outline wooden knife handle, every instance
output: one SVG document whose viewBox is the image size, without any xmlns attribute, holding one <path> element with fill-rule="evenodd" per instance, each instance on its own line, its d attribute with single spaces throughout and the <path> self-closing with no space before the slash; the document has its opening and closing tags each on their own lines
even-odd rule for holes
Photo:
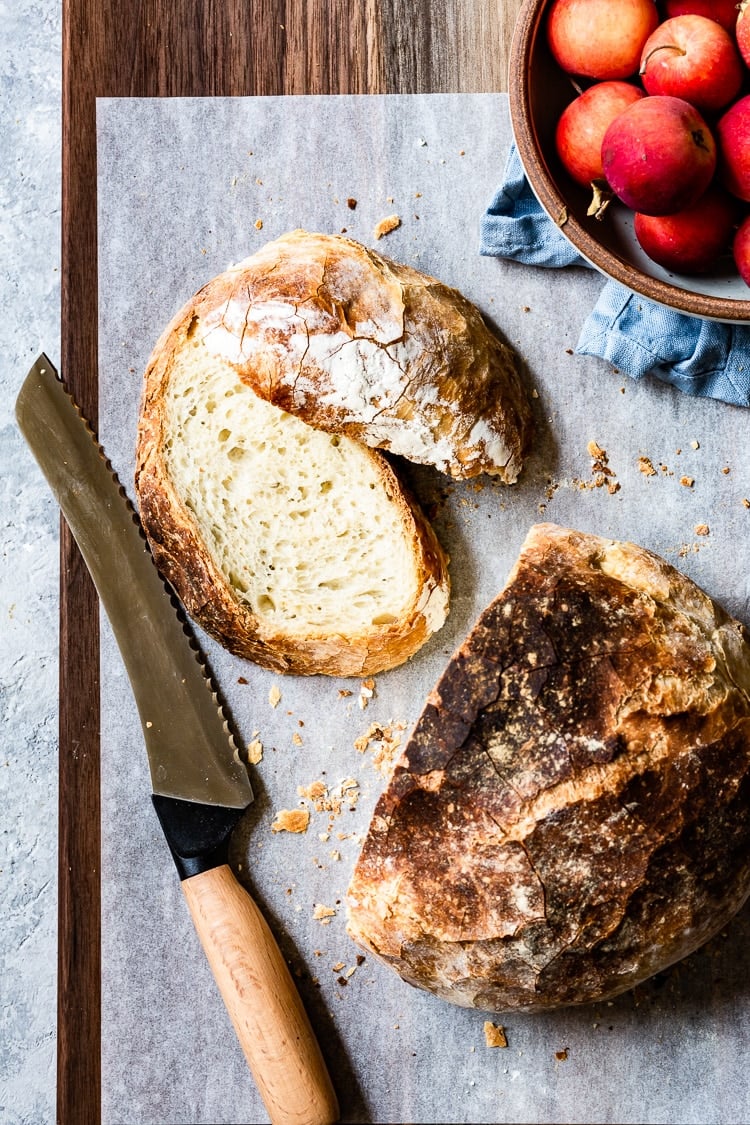
<svg viewBox="0 0 750 1125">
<path fill-rule="evenodd" d="M 181 884 L 200 940 L 273 1125 L 331 1125 L 339 1119 L 338 1103 L 320 1049 L 287 966 L 267 924 L 253 900 L 236 879 L 226 863 L 184 880 Z"/>
</svg>

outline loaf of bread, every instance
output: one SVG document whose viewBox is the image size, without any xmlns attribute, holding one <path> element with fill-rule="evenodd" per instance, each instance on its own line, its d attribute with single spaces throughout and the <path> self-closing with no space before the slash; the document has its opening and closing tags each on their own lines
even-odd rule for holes
<svg viewBox="0 0 750 1125">
<path fill-rule="evenodd" d="M 181 311 L 158 346 L 164 356 L 192 345 L 226 361 L 256 394 L 316 428 L 353 437 L 366 444 L 439 469 L 460 479 L 488 472 L 509 483 L 516 480 L 530 439 L 531 414 L 516 355 L 489 330 L 478 310 L 457 291 L 413 269 L 388 260 L 348 238 L 296 230 L 279 238 L 208 283 Z"/>
<path fill-rule="evenodd" d="M 750 647 L 744 629 L 681 573 L 642 547 L 540 524 L 531 530 L 504 590 L 487 608 L 435 687 L 376 810 L 348 891 L 349 934 L 410 982 L 459 1005 L 497 1011 L 542 1009 L 611 998 L 689 954 L 724 926 L 750 893 Z"/>
<path fill-rule="evenodd" d="M 296 231 L 277 240 L 210 282 L 173 317 L 157 344 L 147 366 L 138 435 L 136 487 L 142 521 L 157 563 L 197 622 L 234 653 L 278 671 L 302 674 L 367 675 L 408 660 L 445 621 L 449 592 L 447 560 L 429 524 L 379 449 L 438 467 L 461 478 L 487 472 L 511 483 L 517 476 L 529 439 L 532 418 L 513 352 L 488 329 L 478 311 L 457 292 L 412 269 L 391 262 L 346 238 Z"/>
<path fill-rule="evenodd" d="M 226 360 L 208 350 L 195 328 L 181 322 L 154 353 L 149 367 L 139 429 L 136 483 L 141 519 L 157 565 L 179 595 L 189 614 L 231 652 L 279 672 L 357 676 L 375 673 L 405 661 L 442 625 L 448 610 L 449 583 L 446 558 L 430 526 L 383 455 L 346 436 L 325 433 L 257 396 Z"/>
</svg>

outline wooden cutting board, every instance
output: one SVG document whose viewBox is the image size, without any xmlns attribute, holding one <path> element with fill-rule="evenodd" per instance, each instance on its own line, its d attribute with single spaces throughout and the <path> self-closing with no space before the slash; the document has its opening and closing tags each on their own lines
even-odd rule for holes
<svg viewBox="0 0 750 1125">
<path fill-rule="evenodd" d="M 238 96 L 296 94 L 486 92 L 506 90 L 510 38 L 522 0 L 448 0 L 436 6 L 428 0 L 227 0 L 138 0 L 63 0 L 62 304 L 61 373 L 87 416 L 96 420 L 98 400 L 97 363 L 96 97 Z M 96 1123 L 100 1118 L 100 965 L 99 637 L 96 595 L 67 527 L 61 529 L 58 1062 L 58 1121 Z"/>
</svg>

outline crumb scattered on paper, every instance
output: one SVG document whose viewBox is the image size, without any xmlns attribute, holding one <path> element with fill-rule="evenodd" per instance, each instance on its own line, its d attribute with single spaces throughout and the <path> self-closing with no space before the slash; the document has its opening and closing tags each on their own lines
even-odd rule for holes
<svg viewBox="0 0 750 1125">
<path fill-rule="evenodd" d="M 263 746 L 261 741 L 257 739 L 253 739 L 247 746 L 247 759 L 250 764 L 256 765 L 263 759 Z"/>
<path fill-rule="evenodd" d="M 490 1021 L 485 1021 L 483 1027 L 486 1046 L 492 1048 L 507 1048 L 508 1044 L 506 1034 L 504 1029 L 501 1025 L 497 1025 Z"/>
<path fill-rule="evenodd" d="M 680 479 L 680 484 L 685 487 L 692 488 L 694 484 L 694 478 L 687 476 L 682 476 Z"/>
<path fill-rule="evenodd" d="M 336 916 L 336 910 L 322 904 L 315 904 L 313 911 L 313 918 L 324 925 L 329 924 L 331 919 Z"/>
<path fill-rule="evenodd" d="M 651 477 L 656 475 L 656 471 L 650 458 L 643 456 L 638 458 L 637 466 L 639 470 L 644 476 Z"/>
<path fill-rule="evenodd" d="M 296 809 L 292 810 L 282 809 L 277 814 L 272 826 L 272 832 L 279 832 L 283 831 L 300 834 L 306 832 L 309 824 L 310 814 L 307 809 Z"/>
<path fill-rule="evenodd" d="M 376 225 L 373 231 L 373 237 L 377 240 L 397 229 L 401 224 L 401 219 L 396 213 L 379 221 Z"/>
<path fill-rule="evenodd" d="M 562 1049 L 555 1052 L 555 1056 L 556 1060 L 560 1061 L 564 1061 L 568 1059 L 569 1052 L 567 1047 Z"/>
<path fill-rule="evenodd" d="M 405 729 L 405 723 L 391 723 L 384 726 L 378 723 L 373 723 L 364 734 L 354 740 L 354 747 L 359 753 L 363 753 L 369 749 L 373 749 L 372 762 L 373 766 L 383 775 L 389 775 L 394 760 L 401 745 L 400 733 Z"/>
<path fill-rule="evenodd" d="M 708 536 L 710 532 L 709 526 L 704 523 L 695 526 L 695 533 L 700 536 Z"/>
<path fill-rule="evenodd" d="M 277 685 L 272 685 L 269 691 L 269 695 L 268 697 L 270 705 L 274 708 L 276 708 L 281 700 L 281 692 Z"/>
<path fill-rule="evenodd" d="M 360 688 L 360 692 L 358 701 L 361 709 L 364 710 L 367 706 L 369 702 L 373 697 L 375 692 L 375 679 L 369 678 L 362 681 Z"/>
</svg>

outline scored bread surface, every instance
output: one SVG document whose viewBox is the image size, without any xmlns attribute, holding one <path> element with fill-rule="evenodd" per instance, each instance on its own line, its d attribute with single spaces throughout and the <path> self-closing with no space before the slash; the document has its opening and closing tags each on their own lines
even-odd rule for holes
<svg viewBox="0 0 750 1125">
<path fill-rule="evenodd" d="M 407 660 L 444 621 L 448 606 L 447 560 L 431 528 L 383 456 L 349 437 L 322 432 L 257 396 L 227 361 L 208 351 L 193 321 L 179 321 L 156 348 L 148 369 L 140 419 L 136 484 L 142 521 L 157 564 L 196 620 L 231 651 L 275 670 L 302 674 L 365 675 Z"/>
<path fill-rule="evenodd" d="M 461 479 L 488 472 L 509 483 L 516 480 L 530 441 L 532 415 L 515 353 L 489 330 L 477 308 L 456 291 L 430 276 L 387 259 L 349 238 L 297 230 L 282 236 L 210 281 L 180 313 L 183 325 L 200 336 L 208 351 L 226 360 L 258 395 L 320 429 L 346 434 L 369 445 L 439 469 Z"/>
<path fill-rule="evenodd" d="M 412 983 L 460 1005 L 492 1010 L 549 1008 L 613 997 L 691 952 L 724 926 L 750 893 L 750 648 L 744 629 L 686 577 L 643 548 L 546 524 L 532 527 L 503 593 L 487 608 L 435 687 L 375 812 L 348 892 L 349 934 Z"/>
</svg>

